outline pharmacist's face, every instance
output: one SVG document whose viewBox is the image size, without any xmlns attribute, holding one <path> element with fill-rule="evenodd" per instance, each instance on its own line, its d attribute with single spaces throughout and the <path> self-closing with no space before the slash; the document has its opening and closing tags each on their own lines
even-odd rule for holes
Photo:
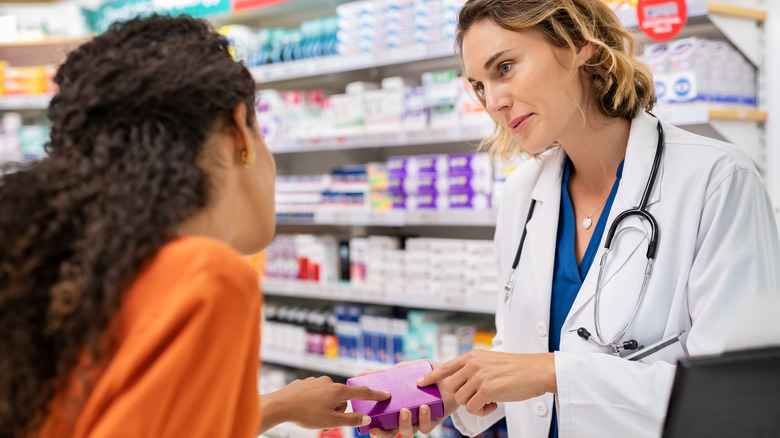
<svg viewBox="0 0 780 438">
<path fill-rule="evenodd" d="M 540 32 L 533 30 L 517 32 L 504 29 L 487 18 L 474 24 L 465 34 L 462 45 L 462 56 L 465 68 L 464 74 L 477 95 L 484 99 L 486 110 L 501 127 L 514 135 L 525 150 L 531 153 L 540 153 L 556 141 L 564 143 L 568 132 L 572 132 L 583 123 L 583 113 L 579 110 L 587 108 L 584 82 L 577 69 L 572 69 L 572 54 L 568 48 L 559 48 L 550 44 Z M 587 53 L 581 50 L 576 59 L 577 67 L 587 60 Z"/>
</svg>

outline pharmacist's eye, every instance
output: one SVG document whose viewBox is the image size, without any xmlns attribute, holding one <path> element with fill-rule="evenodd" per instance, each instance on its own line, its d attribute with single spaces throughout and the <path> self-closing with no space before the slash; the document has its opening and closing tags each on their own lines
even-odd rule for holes
<svg viewBox="0 0 780 438">
<path fill-rule="evenodd" d="M 511 69 L 511 64 L 509 63 L 503 63 L 498 65 L 498 68 L 502 75 L 503 74 L 504 75 L 508 73 Z"/>
<path fill-rule="evenodd" d="M 475 93 L 478 97 L 483 98 L 484 98 L 484 85 L 480 82 L 475 82 L 477 83 L 472 83 L 472 86 Z"/>
</svg>

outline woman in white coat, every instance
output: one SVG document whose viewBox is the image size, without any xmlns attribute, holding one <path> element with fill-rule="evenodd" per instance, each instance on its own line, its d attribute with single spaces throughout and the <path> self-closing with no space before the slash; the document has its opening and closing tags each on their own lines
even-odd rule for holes
<svg viewBox="0 0 780 438">
<path fill-rule="evenodd" d="M 487 140 L 493 153 L 509 158 L 524 151 L 533 155 L 508 178 L 495 233 L 500 277 L 508 279 L 523 233 L 527 229 L 512 288 L 499 296 L 493 350 L 475 351 L 441 365 L 418 382 L 421 387 L 438 382 L 443 392 L 446 412 L 461 432 L 473 436 L 505 416 L 510 437 L 659 437 L 664 420 L 678 357 L 722 352 L 742 312 L 757 293 L 778 290 L 780 246 L 773 210 L 760 176 L 745 153 L 728 144 L 694 135 L 664 123 L 647 113 L 656 101 L 650 71 L 633 57 L 634 40 L 602 0 L 469 0 L 459 14 L 457 44 L 468 81 L 497 125 L 494 137 Z M 647 195 L 646 208 L 658 223 L 658 250 L 641 303 L 636 307 L 647 271 L 650 222 L 635 215 L 621 221 L 604 266 L 598 307 L 594 309 L 599 269 L 609 228 L 621 212 L 640 206 L 660 140 L 663 146 L 655 180 Z M 371 430 L 374 436 L 411 435 L 418 429 L 425 433 L 438 423 L 422 408 L 419 425 L 411 425 L 409 412 L 402 412 L 399 431 Z M 643 349 L 614 351 L 583 338 L 581 327 L 601 343 L 636 341 Z"/>
</svg>

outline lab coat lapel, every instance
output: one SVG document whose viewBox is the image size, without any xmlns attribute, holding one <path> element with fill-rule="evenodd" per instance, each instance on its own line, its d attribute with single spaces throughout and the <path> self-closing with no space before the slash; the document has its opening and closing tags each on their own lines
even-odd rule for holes
<svg viewBox="0 0 780 438">
<path fill-rule="evenodd" d="M 557 228 L 560 203 L 560 196 L 563 162 L 566 156 L 564 150 L 558 146 L 545 160 L 544 169 L 532 192 L 532 198 L 537 201 L 534 214 L 528 225 L 527 243 L 531 253 L 537 298 L 540 308 L 540 314 L 547 315 L 550 311 L 550 294 L 552 287 L 552 278 L 555 260 L 555 251 L 557 236 Z"/>
<path fill-rule="evenodd" d="M 584 307 L 595 294 L 600 262 L 605 250 L 604 243 L 610 227 L 618 214 L 639 206 L 644 189 L 651 170 L 657 144 L 656 118 L 646 113 L 643 113 L 632 121 L 621 182 L 609 213 L 608 220 L 596 255 L 570 311 L 570 317 Z M 623 268 L 631 256 L 644 257 L 647 246 L 646 241 L 651 229 L 647 223 L 636 216 L 632 216 L 622 221 L 614 238 L 611 250 L 604 268 L 602 288 Z M 663 174 L 663 155 L 657 176 L 648 203 L 648 210 L 652 213 L 651 206 L 659 201 Z M 626 273 L 626 287 L 640 287 L 631 282 L 641 280 L 641 273 Z"/>
</svg>

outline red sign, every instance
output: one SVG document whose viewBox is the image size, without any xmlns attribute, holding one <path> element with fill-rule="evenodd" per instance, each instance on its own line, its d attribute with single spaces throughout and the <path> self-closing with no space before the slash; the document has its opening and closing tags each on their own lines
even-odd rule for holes
<svg viewBox="0 0 780 438">
<path fill-rule="evenodd" d="M 254 9 L 271 5 L 285 2 L 291 0 L 232 0 L 233 7 L 232 10 L 234 12 L 239 12 Z"/>
<path fill-rule="evenodd" d="M 687 20 L 687 15 L 686 0 L 638 0 L 637 9 L 637 13 L 639 28 L 643 32 L 650 38 L 657 41 L 666 41 L 671 39 L 677 35 L 684 26 Z"/>
</svg>

